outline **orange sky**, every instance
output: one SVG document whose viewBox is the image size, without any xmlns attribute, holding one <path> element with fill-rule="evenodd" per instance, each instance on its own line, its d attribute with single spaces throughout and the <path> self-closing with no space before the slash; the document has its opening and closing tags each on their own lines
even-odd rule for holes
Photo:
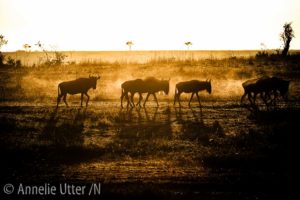
<svg viewBox="0 0 300 200">
<path fill-rule="evenodd" d="M 60 50 L 127 50 L 126 42 L 131 40 L 134 44 L 132 50 L 161 50 L 186 49 L 185 42 L 190 41 L 194 44 L 189 49 L 198 50 L 209 50 L 230 49 L 234 50 L 245 49 L 260 49 L 263 42 L 267 48 L 279 48 L 281 44 L 279 35 L 285 22 L 293 22 L 292 26 L 296 35 L 291 44 L 291 49 L 300 49 L 300 0 L 294 0 L 191 0 L 73 0 L 0 0 L 0 31 L 8 40 L 8 44 L 2 47 L 2 51 L 9 51 L 21 49 L 23 44 L 27 43 L 33 45 L 40 40 L 48 49 L 53 48 Z"/>
</svg>

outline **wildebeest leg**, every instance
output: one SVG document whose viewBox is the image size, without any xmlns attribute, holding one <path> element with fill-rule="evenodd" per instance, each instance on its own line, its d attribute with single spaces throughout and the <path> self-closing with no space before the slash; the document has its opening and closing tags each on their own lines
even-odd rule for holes
<svg viewBox="0 0 300 200">
<path fill-rule="evenodd" d="M 158 101 L 156 96 L 154 92 L 153 94 L 154 98 L 157 104 L 157 107 L 159 107 Z"/>
<path fill-rule="evenodd" d="M 123 99 L 125 94 L 122 89 L 120 100 L 121 100 L 121 108 L 123 108 Z"/>
<path fill-rule="evenodd" d="M 87 93 L 83 93 L 87 96 L 86 107 L 88 106 L 88 104 L 90 97 Z"/>
<path fill-rule="evenodd" d="M 251 104 L 253 109 L 258 110 L 259 108 L 256 104 L 256 100 L 258 93 L 254 93 L 253 97 L 253 101 L 252 104 Z M 252 97 L 252 96 L 251 95 L 251 97 Z"/>
<path fill-rule="evenodd" d="M 127 95 L 128 99 L 127 98 L 128 102 L 127 106 L 128 108 L 128 103 L 132 109 L 135 105 L 134 104 L 134 99 L 133 101 L 135 93 L 130 92 L 130 97 L 128 92 L 128 97 Z"/>
<path fill-rule="evenodd" d="M 67 94 L 66 93 L 63 97 L 63 101 L 64 101 L 67 107 L 68 107 L 68 105 L 66 99 Z"/>
<path fill-rule="evenodd" d="M 248 99 L 251 105 L 253 105 L 252 96 L 251 92 L 249 92 L 248 95 Z"/>
<path fill-rule="evenodd" d="M 133 100 L 133 95 L 135 94 L 130 93 L 131 96 L 129 96 L 129 92 L 127 92 L 126 95 L 127 104 L 126 108 L 128 109 L 129 105 L 131 108 L 133 107 L 131 101 L 132 98 Z"/>
<path fill-rule="evenodd" d="M 276 104 L 276 101 L 278 97 L 278 94 L 276 90 L 274 90 L 273 94 L 274 92 L 274 99 L 273 102 L 274 100 L 273 104 L 275 110 L 277 106 Z"/>
<path fill-rule="evenodd" d="M 81 106 L 82 108 L 83 97 L 83 93 L 81 93 Z"/>
<path fill-rule="evenodd" d="M 148 93 L 144 102 L 143 106 L 145 107 L 145 105 L 150 95 L 150 93 Z"/>
<path fill-rule="evenodd" d="M 137 104 L 140 108 L 141 107 L 141 103 L 143 98 L 142 95 L 143 94 L 139 92 L 139 99 Z"/>
<path fill-rule="evenodd" d="M 176 91 L 174 97 L 174 101 L 173 105 L 175 106 L 177 97 Z"/>
<path fill-rule="evenodd" d="M 180 98 L 181 93 L 176 94 L 179 95 L 177 97 L 178 99 L 179 107 L 181 107 Z"/>
<path fill-rule="evenodd" d="M 201 106 L 202 108 L 200 100 L 198 93 L 196 93 L 196 94 L 199 104 L 200 109 L 202 109 Z"/>
<path fill-rule="evenodd" d="M 134 97 L 135 93 L 131 93 L 130 104 L 130 105 L 132 108 L 135 107 L 134 101 Z"/>
<path fill-rule="evenodd" d="M 256 109 L 255 103 L 252 101 L 252 95 L 250 91 L 248 94 L 248 99 L 250 103 L 250 107 L 253 109 Z"/>
<path fill-rule="evenodd" d="M 271 99 L 271 97 L 269 93 L 270 92 L 264 92 L 263 94 L 263 91 L 260 95 L 264 102 L 267 107 L 267 110 L 269 110 L 269 105 L 271 104 L 268 103 L 268 99 Z"/>
<path fill-rule="evenodd" d="M 188 104 L 190 108 L 190 104 L 193 97 L 195 93 L 193 92 L 189 101 L 189 104 Z"/>
<path fill-rule="evenodd" d="M 58 107 L 58 106 L 60 102 L 61 98 L 63 95 L 58 95 L 57 100 L 57 109 Z"/>
<path fill-rule="evenodd" d="M 127 91 L 124 95 L 127 101 L 127 105 L 126 108 L 128 109 L 130 103 L 130 99 L 129 98 L 128 92 Z"/>
<path fill-rule="evenodd" d="M 258 93 L 254 93 L 253 104 L 255 105 L 256 104 L 256 100 L 257 96 Z"/>
<path fill-rule="evenodd" d="M 242 104 L 244 99 L 247 94 L 246 91 L 241 98 L 241 104 Z"/>
</svg>

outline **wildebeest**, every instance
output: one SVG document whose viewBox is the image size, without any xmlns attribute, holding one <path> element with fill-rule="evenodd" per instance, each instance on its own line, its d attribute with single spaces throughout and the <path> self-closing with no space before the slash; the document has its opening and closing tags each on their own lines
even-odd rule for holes
<svg viewBox="0 0 300 200">
<path fill-rule="evenodd" d="M 212 91 L 211 82 L 211 80 L 204 81 L 194 80 L 190 80 L 192 81 L 181 82 L 177 83 L 175 89 L 174 104 L 175 106 L 177 100 L 179 104 L 181 107 L 180 98 L 181 93 L 192 93 L 191 97 L 189 101 L 189 107 L 194 94 L 196 94 L 199 104 L 200 108 L 201 106 L 200 99 L 198 93 L 199 91 L 206 90 L 210 95 Z"/>
<path fill-rule="evenodd" d="M 62 96 L 67 107 L 68 105 L 66 99 L 67 94 L 72 94 L 70 95 L 81 93 L 81 107 L 82 105 L 83 99 L 83 95 L 86 95 L 87 97 L 86 106 L 88 106 L 89 99 L 89 95 L 87 93 L 90 88 L 96 89 L 97 81 L 99 78 L 100 80 L 100 76 L 94 77 L 93 76 L 89 76 L 89 78 L 79 78 L 75 80 L 71 81 L 62 82 L 58 85 L 58 89 L 57 106 L 57 108 L 59 104 Z"/>
<path fill-rule="evenodd" d="M 241 98 L 241 103 L 242 103 L 244 99 L 248 94 L 248 100 L 249 100 L 251 104 L 255 104 L 256 98 L 256 97 L 259 93 L 262 97 L 263 93 L 263 92 L 262 88 L 258 87 L 256 83 L 257 83 L 258 79 L 259 80 L 269 79 L 269 77 L 265 76 L 264 77 L 255 79 L 248 80 L 241 84 L 244 89 L 244 93 Z M 252 96 L 253 93 L 253 97 Z M 252 100 L 253 99 L 253 102 Z"/>
<path fill-rule="evenodd" d="M 157 104 L 157 106 L 159 106 L 157 98 L 155 94 L 156 92 L 163 91 L 167 96 L 169 92 L 169 84 L 170 80 L 160 80 L 153 77 L 149 77 L 144 80 L 143 88 L 141 91 L 140 95 L 141 97 L 141 93 L 148 93 L 145 100 L 143 105 L 145 106 L 146 103 L 150 95 L 152 94 Z M 141 99 L 140 97 L 139 102 L 140 104 Z"/>
<path fill-rule="evenodd" d="M 143 83 L 143 80 L 141 79 L 137 79 L 133 80 L 125 81 L 125 82 L 121 84 L 121 106 L 123 109 L 123 101 L 124 97 L 126 98 L 127 102 L 127 108 L 130 104 L 131 107 L 134 107 L 133 97 L 135 93 L 140 91 L 141 90 L 140 86 L 141 87 Z M 131 94 L 131 98 L 129 100 L 129 93 Z M 139 97 L 142 98 L 142 96 Z"/>
<path fill-rule="evenodd" d="M 168 94 L 169 90 L 169 80 L 160 80 L 153 77 L 148 77 L 148 78 L 141 80 L 143 79 L 138 79 L 124 82 L 121 86 L 122 87 L 121 102 L 121 107 L 123 107 L 123 103 L 122 102 L 125 96 L 128 102 L 127 106 L 127 108 L 129 104 L 132 108 L 134 105 L 133 98 L 135 93 L 139 93 L 139 100 L 137 104 L 139 107 L 142 100 L 142 94 L 147 92 L 147 96 L 145 100 L 143 105 L 145 106 L 146 103 L 150 95 L 152 94 L 157 104 L 157 106 L 159 106 L 157 98 L 155 94 L 156 92 L 163 91 L 167 94 Z M 131 97 L 128 96 L 129 92 L 131 95 Z"/>
<path fill-rule="evenodd" d="M 244 93 L 241 99 L 241 103 L 243 103 L 244 98 L 248 95 L 248 99 L 253 107 L 255 105 L 256 100 L 258 93 L 262 99 L 267 106 L 269 106 L 268 105 L 267 101 L 271 99 L 275 104 L 278 96 L 278 92 L 284 100 L 287 100 L 287 97 L 289 85 L 290 81 L 284 80 L 280 78 L 276 77 L 272 77 L 264 76 L 264 77 L 256 79 L 252 79 L 245 82 L 242 85 L 244 89 Z M 274 96 L 273 100 L 271 98 L 272 93 Z"/>
</svg>

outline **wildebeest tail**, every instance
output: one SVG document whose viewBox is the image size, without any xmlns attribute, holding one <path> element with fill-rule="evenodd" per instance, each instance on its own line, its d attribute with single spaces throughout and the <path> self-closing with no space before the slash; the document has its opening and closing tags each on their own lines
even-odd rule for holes
<svg viewBox="0 0 300 200">
<path fill-rule="evenodd" d="M 125 94 L 125 90 L 123 84 L 121 86 L 121 97 Z"/>
<path fill-rule="evenodd" d="M 178 89 L 176 84 L 175 89 L 174 95 L 175 93 L 175 96 L 178 92 Z"/>
<path fill-rule="evenodd" d="M 60 83 L 58 86 L 58 96 L 59 96 L 61 92 L 60 87 Z"/>
</svg>

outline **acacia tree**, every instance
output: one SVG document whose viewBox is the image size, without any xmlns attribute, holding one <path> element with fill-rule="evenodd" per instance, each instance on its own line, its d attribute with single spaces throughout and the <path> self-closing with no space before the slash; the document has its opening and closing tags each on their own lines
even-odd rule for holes
<svg viewBox="0 0 300 200">
<path fill-rule="evenodd" d="M 288 23 L 285 23 L 283 26 L 283 31 L 280 35 L 281 40 L 283 41 L 283 45 L 282 56 L 287 56 L 290 46 L 290 42 L 291 42 L 293 37 L 295 37 L 294 32 L 292 26 L 291 27 L 292 22 Z"/>
<path fill-rule="evenodd" d="M 26 52 L 30 51 L 31 47 L 31 45 L 30 45 L 26 43 L 26 44 L 23 45 L 23 49 L 24 48 Z"/>
<path fill-rule="evenodd" d="M 188 51 L 189 49 L 192 44 L 193 43 L 189 41 L 184 43 L 187 47 Z"/>
<path fill-rule="evenodd" d="M 126 44 L 129 48 L 130 51 L 133 44 L 133 42 L 131 41 L 127 41 Z"/>
<path fill-rule="evenodd" d="M 2 46 L 6 45 L 8 43 L 8 39 L 7 41 L 3 35 L 0 35 L 0 66 L 4 65 L 3 64 L 4 58 L 4 56 L 1 51 Z"/>
</svg>

